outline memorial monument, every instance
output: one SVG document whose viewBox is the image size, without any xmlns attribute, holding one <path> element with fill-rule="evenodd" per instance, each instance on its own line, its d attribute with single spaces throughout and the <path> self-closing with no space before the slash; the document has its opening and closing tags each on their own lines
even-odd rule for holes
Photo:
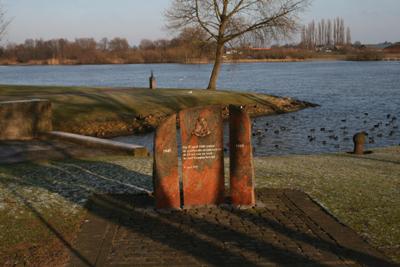
<svg viewBox="0 0 400 267">
<path fill-rule="evenodd" d="M 154 169 L 153 178 L 156 207 L 160 209 L 176 209 L 182 207 L 187 208 L 208 205 L 218 205 L 223 203 L 225 198 L 223 132 L 223 120 L 220 106 L 209 106 L 182 110 L 179 114 L 181 144 L 182 176 L 182 191 L 180 188 L 178 162 L 179 163 L 176 124 L 176 115 L 172 115 L 160 125 L 156 131 L 154 142 Z M 251 138 L 251 122 L 247 113 L 240 107 L 230 106 L 230 191 L 232 206 L 255 206 L 254 177 Z"/>
</svg>

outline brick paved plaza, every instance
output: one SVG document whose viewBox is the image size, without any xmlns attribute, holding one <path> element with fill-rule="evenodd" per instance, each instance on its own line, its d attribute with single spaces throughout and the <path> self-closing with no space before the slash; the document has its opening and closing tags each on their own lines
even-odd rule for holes
<svg viewBox="0 0 400 267">
<path fill-rule="evenodd" d="M 153 209 L 154 201 L 149 195 L 99 195 L 92 198 L 88 203 L 89 214 L 71 254 L 70 266 L 397 266 L 390 262 L 379 252 L 366 243 L 353 231 L 339 222 L 301 191 L 260 189 L 257 194 L 258 206 L 251 209 L 234 209 L 229 206 L 207 207 L 178 211 L 157 211 Z"/>
</svg>

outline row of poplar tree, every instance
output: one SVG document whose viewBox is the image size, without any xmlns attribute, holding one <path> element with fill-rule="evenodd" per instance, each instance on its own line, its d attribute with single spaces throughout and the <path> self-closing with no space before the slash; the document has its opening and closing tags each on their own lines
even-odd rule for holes
<svg viewBox="0 0 400 267">
<path fill-rule="evenodd" d="M 312 49 L 316 47 L 328 47 L 342 45 L 351 45 L 352 41 L 350 28 L 345 26 L 344 19 L 339 17 L 327 20 L 323 19 L 317 23 L 313 21 L 307 25 L 304 25 L 301 30 L 301 40 L 300 44 L 303 48 Z"/>
</svg>

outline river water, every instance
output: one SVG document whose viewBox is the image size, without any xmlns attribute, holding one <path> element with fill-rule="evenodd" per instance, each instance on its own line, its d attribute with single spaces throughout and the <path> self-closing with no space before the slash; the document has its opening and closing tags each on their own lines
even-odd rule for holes
<svg viewBox="0 0 400 267">
<path fill-rule="evenodd" d="M 223 89 L 258 92 L 282 96 L 288 96 L 319 104 L 321 107 L 304 110 L 296 113 L 258 118 L 254 120 L 253 131 L 255 135 L 253 141 L 256 155 L 289 154 L 304 154 L 346 151 L 352 150 L 352 135 L 359 131 L 366 131 L 369 135 L 367 148 L 400 145 L 400 139 L 400 62 L 351 62 L 334 61 L 328 62 L 264 63 L 236 64 L 224 64 L 218 86 Z M 0 67 L 0 84 L 53 85 L 127 87 L 147 87 L 150 70 L 154 71 L 159 87 L 170 88 L 202 88 L 206 87 L 212 65 L 140 64 L 134 65 L 68 66 L 48 66 Z M 122 137 L 117 140 L 145 145 L 152 150 L 153 134 L 141 136 Z M 225 143 L 229 141 L 226 134 Z"/>
</svg>

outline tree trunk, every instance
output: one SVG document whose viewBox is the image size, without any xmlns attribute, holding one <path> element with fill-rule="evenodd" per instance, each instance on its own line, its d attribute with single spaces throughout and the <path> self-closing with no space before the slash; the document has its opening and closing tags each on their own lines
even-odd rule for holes
<svg viewBox="0 0 400 267">
<path fill-rule="evenodd" d="M 210 90 L 216 90 L 218 77 L 220 72 L 221 66 L 223 62 L 224 48 L 224 43 L 222 42 L 218 42 L 217 44 L 216 55 L 214 64 L 212 72 L 207 89 Z"/>
</svg>

